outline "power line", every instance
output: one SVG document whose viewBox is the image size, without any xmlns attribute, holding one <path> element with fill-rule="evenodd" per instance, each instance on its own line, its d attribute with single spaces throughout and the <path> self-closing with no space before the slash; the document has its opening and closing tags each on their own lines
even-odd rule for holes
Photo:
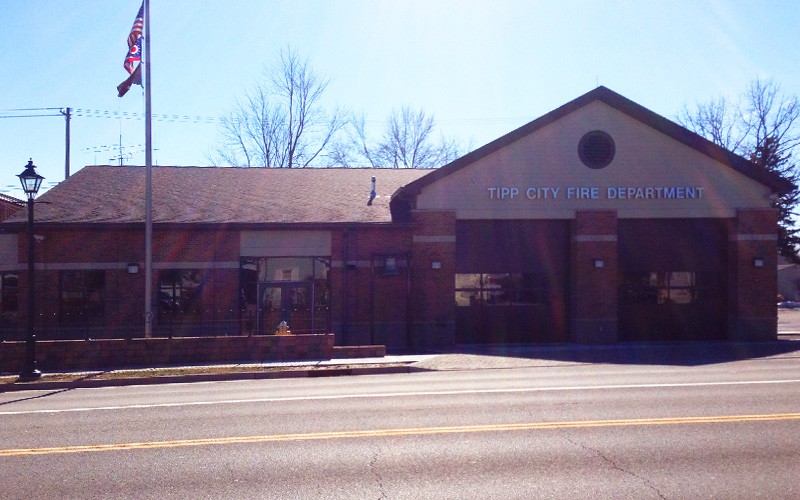
<svg viewBox="0 0 800 500">
<path fill-rule="evenodd" d="M 10 111 L 39 111 L 60 110 L 64 108 L 58 107 L 40 107 L 38 108 L 11 108 L 3 111 L 3 112 Z"/>
<path fill-rule="evenodd" d="M 0 111 L 0 119 L 11 118 L 35 118 L 42 117 L 59 116 L 63 115 L 63 108 L 41 107 L 43 108 L 14 108 Z M 124 119 L 129 120 L 144 120 L 144 115 L 140 113 L 114 111 L 80 108 L 71 108 L 71 112 L 72 116 L 77 116 L 91 118 Z M 166 114 L 151 115 L 153 120 L 164 122 L 201 123 L 215 124 L 221 120 L 217 117 L 194 115 Z M 60 113 L 43 113 L 57 109 Z M 36 114 L 28 113 L 22 114 L 18 112 L 41 112 Z"/>
<path fill-rule="evenodd" d="M 102 110 L 79 108 L 73 108 L 73 114 L 76 116 L 97 118 L 140 120 L 144 119 L 144 115 L 140 113 Z M 213 124 L 219 121 L 218 117 L 194 115 L 164 114 L 154 114 L 151 118 L 157 121 L 167 122 L 206 123 Z"/>
<path fill-rule="evenodd" d="M 60 116 L 60 114 L 38 114 L 34 115 L 0 115 L 0 119 L 11 118 L 34 118 L 43 117 Z"/>
</svg>

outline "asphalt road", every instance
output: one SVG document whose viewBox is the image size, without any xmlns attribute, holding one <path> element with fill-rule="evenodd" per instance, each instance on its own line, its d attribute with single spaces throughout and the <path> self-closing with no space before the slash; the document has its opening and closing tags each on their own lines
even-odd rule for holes
<svg viewBox="0 0 800 500">
<path fill-rule="evenodd" d="M 589 363 L 332 378 L 225 382 L 5 393 L 0 395 L 0 493 L 6 498 L 437 498 L 800 498 L 800 354 L 790 351 L 755 359 L 671 364 Z"/>
</svg>

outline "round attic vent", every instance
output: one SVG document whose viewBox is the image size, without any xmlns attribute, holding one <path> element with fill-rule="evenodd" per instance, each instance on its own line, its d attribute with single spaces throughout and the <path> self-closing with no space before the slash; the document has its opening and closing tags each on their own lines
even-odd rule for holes
<svg viewBox="0 0 800 500">
<path fill-rule="evenodd" d="M 615 144 L 610 135 L 603 131 L 596 130 L 586 133 L 581 139 L 578 146 L 579 156 L 582 162 L 588 167 L 594 169 L 601 169 L 609 165 L 615 157 Z"/>
</svg>

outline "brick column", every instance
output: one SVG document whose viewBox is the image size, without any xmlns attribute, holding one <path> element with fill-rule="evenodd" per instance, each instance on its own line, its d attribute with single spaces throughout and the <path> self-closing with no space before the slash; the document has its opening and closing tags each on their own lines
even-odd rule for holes
<svg viewBox="0 0 800 500">
<path fill-rule="evenodd" d="M 777 211 L 770 209 L 748 209 L 738 211 L 729 240 L 729 288 L 728 292 L 729 314 L 729 339 L 749 341 L 772 340 L 777 339 Z"/>
<path fill-rule="evenodd" d="M 617 315 L 618 301 L 618 284 L 617 211 L 578 211 L 572 226 L 571 251 L 571 341 L 579 343 L 609 343 L 617 341 L 618 331 Z"/>
<path fill-rule="evenodd" d="M 412 348 L 452 347 L 455 343 L 455 294 L 454 290 L 456 229 L 455 224 L 456 220 L 454 212 L 414 212 L 413 217 L 415 226 L 412 238 L 411 312 L 412 330 Z"/>
</svg>

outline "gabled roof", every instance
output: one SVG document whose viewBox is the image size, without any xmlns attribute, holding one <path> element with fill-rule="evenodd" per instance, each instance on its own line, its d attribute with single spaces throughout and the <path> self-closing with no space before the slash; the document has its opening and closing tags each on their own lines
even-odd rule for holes
<svg viewBox="0 0 800 500">
<path fill-rule="evenodd" d="M 187 223 L 208 224 L 301 224 L 390 223 L 389 198 L 395 190 L 431 171 L 404 169 L 293 169 L 186 167 L 153 167 L 153 224 Z M 72 224 L 119 224 L 144 222 L 145 167 L 87 166 L 36 199 L 35 216 L 37 223 Z M 376 176 L 377 196 L 369 206 L 372 176 Z M 23 222 L 27 218 L 18 214 L 6 222 Z"/>
<path fill-rule="evenodd" d="M 1 222 L 9 218 L 15 213 L 25 208 L 26 202 L 4 194 L 0 194 L 0 222 Z"/>
<path fill-rule="evenodd" d="M 26 202 L 23 200 L 7 195 L 0 193 L 0 202 L 21 207 L 25 206 Z"/>
<path fill-rule="evenodd" d="M 595 101 L 600 101 L 615 109 L 727 166 L 768 187 L 777 193 L 784 194 L 794 189 L 794 185 L 777 175 L 767 171 L 751 162 L 719 146 L 691 131 L 602 86 L 600 86 L 570 102 L 442 167 L 400 189 L 394 196 L 398 201 L 393 201 L 393 206 L 417 195 L 427 186 L 523 138 L 581 108 Z"/>
</svg>

